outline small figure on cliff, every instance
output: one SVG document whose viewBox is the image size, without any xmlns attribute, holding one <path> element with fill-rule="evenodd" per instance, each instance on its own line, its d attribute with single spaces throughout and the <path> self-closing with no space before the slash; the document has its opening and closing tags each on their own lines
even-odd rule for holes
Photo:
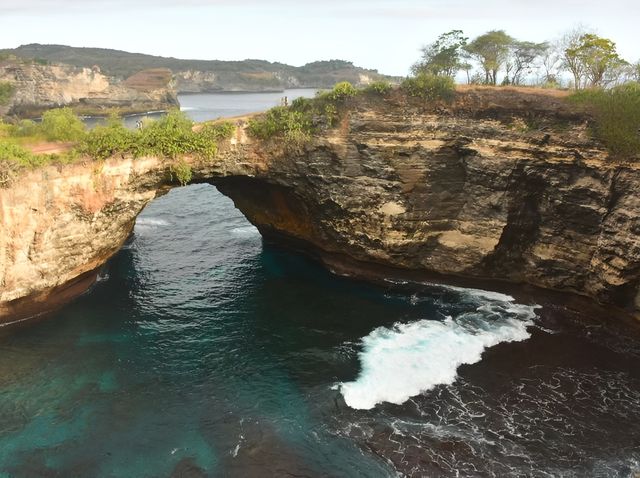
<svg viewBox="0 0 640 478">
<path fill-rule="evenodd" d="M 284 106 L 287 107 L 288 107 L 288 98 L 286 95 L 284 98 Z"/>
<path fill-rule="evenodd" d="M 138 129 L 138 130 L 142 129 L 142 122 L 141 120 L 137 120 L 136 123 L 136 129 Z"/>
</svg>

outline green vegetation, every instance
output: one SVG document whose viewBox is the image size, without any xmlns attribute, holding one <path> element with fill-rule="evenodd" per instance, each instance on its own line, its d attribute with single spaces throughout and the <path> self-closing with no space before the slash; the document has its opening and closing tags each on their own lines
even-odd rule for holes
<svg viewBox="0 0 640 478">
<path fill-rule="evenodd" d="M 577 89 L 599 87 L 612 87 L 630 81 L 640 81 L 639 63 L 633 64 L 621 58 L 613 41 L 582 29 L 577 29 L 568 33 L 559 41 L 538 43 L 514 38 L 502 30 L 493 30 L 478 36 L 470 41 L 461 30 L 453 30 L 440 35 L 435 41 L 422 48 L 422 55 L 412 68 L 412 73 L 416 76 L 423 74 L 455 78 L 459 72 L 465 71 L 468 83 L 491 85 L 527 85 L 549 87 L 562 87 L 563 72 L 570 73 L 574 80 L 568 85 Z"/>
<path fill-rule="evenodd" d="M 425 73 L 421 73 L 416 76 L 408 78 L 401 83 L 401 88 L 410 96 L 422 98 L 431 101 L 441 100 L 448 101 L 452 101 L 455 94 L 455 84 L 452 78 L 445 76 L 439 76 Z"/>
<path fill-rule="evenodd" d="M 156 121 L 147 122 L 141 130 L 134 131 L 126 129 L 117 118 L 111 118 L 106 125 L 99 126 L 88 132 L 80 143 L 78 147 L 81 152 L 97 159 L 104 159 L 118 154 L 123 155 L 129 154 L 135 157 L 150 156 L 157 156 L 174 159 L 180 156 L 190 155 L 207 160 L 213 159 L 217 152 L 217 142 L 233 135 L 234 126 L 227 122 L 214 125 L 204 125 L 200 131 L 194 131 L 194 123 L 178 110 L 173 110 L 162 118 Z"/>
<path fill-rule="evenodd" d="M 347 82 L 341 82 L 336 84 L 332 90 L 319 96 L 323 96 L 325 95 L 328 100 L 335 102 L 343 101 L 357 94 L 357 90 L 351 83 Z"/>
<path fill-rule="evenodd" d="M 464 47 L 465 51 L 475 60 L 480 64 L 485 76 L 485 84 L 497 85 L 498 73 L 509 57 L 510 47 L 514 43 L 514 39 L 508 35 L 502 30 L 494 30 L 480 36 Z"/>
<path fill-rule="evenodd" d="M 614 42 L 591 33 L 574 32 L 572 36 L 568 37 L 566 47 L 563 52 L 565 64 L 574 77 L 574 85 L 575 89 L 588 86 L 593 87 L 605 86 L 609 82 L 607 77 L 625 67 L 629 64 L 619 56 Z"/>
<path fill-rule="evenodd" d="M 383 81 L 376 81 L 365 87 L 364 91 L 367 93 L 375 94 L 384 96 L 390 92 L 394 88 L 389 82 Z"/>
<path fill-rule="evenodd" d="M 172 175 L 174 175 L 181 185 L 184 186 L 190 182 L 192 178 L 193 174 L 191 166 L 184 161 L 185 160 L 181 160 L 176 163 L 170 166 L 170 171 Z"/>
<path fill-rule="evenodd" d="M 630 83 L 607 90 L 600 89 L 584 90 L 574 93 L 570 99 L 574 102 L 585 106 L 591 111 L 595 119 L 594 134 L 607 145 L 611 152 L 617 155 L 636 157 L 640 156 L 640 83 Z"/>
<path fill-rule="evenodd" d="M 439 36 L 436 41 L 422 48 L 422 56 L 420 60 L 412 66 L 412 71 L 414 75 L 424 74 L 440 76 L 447 76 L 451 77 L 455 76 L 456 72 L 463 68 L 463 49 L 467 44 L 468 39 L 461 30 L 453 30 Z"/>
<path fill-rule="evenodd" d="M 84 125 L 72 111 L 66 108 L 46 112 L 41 123 L 25 120 L 13 125 L 0 123 L 0 183 L 5 184 L 21 168 L 38 166 L 55 162 L 69 162 L 81 156 L 102 160 L 116 155 L 130 155 L 136 158 L 144 156 L 158 156 L 171 160 L 170 173 L 183 185 L 191 180 L 192 173 L 190 168 L 183 158 L 189 156 L 204 160 L 212 160 L 217 152 L 218 142 L 232 136 L 235 129 L 234 125 L 228 122 L 207 123 L 195 132 L 193 122 L 178 110 L 172 111 L 159 120 L 146 122 L 141 130 L 128 130 L 117 116 L 111 116 L 105 124 L 86 132 Z M 62 154 L 33 154 L 23 144 L 36 143 L 44 140 L 74 142 L 74 148 Z"/>
<path fill-rule="evenodd" d="M 266 140 L 276 137 L 281 137 L 288 143 L 295 145 L 300 145 L 310 139 L 310 135 L 312 131 L 312 119 L 306 108 L 308 103 L 300 102 L 294 102 L 291 108 L 283 107 L 275 107 L 268 111 L 260 118 L 251 120 L 248 126 L 248 131 L 251 136 L 259 139 Z"/>
<path fill-rule="evenodd" d="M 251 120 L 248 127 L 249 134 L 257 139 L 268 140 L 274 138 L 282 138 L 286 147 L 300 147 L 310 140 L 312 132 L 319 127 L 323 126 L 330 127 L 335 126 L 341 110 L 351 98 L 355 97 L 359 92 L 350 82 L 339 82 L 332 90 L 318 93 L 315 99 L 296 98 L 290 107 L 274 107 L 258 118 Z"/>
<path fill-rule="evenodd" d="M 85 135 L 85 126 L 70 108 L 61 108 L 47 111 L 42 116 L 42 121 L 39 129 L 46 140 L 51 141 L 78 141 Z"/>
<path fill-rule="evenodd" d="M 9 82 L 0 81 L 0 107 L 8 104 L 14 92 L 15 88 L 13 84 Z"/>
<path fill-rule="evenodd" d="M 37 165 L 37 161 L 35 155 L 34 155 L 19 145 L 8 141 L 0 141 L 0 161 L 13 161 L 21 166 L 32 166 Z"/>
</svg>

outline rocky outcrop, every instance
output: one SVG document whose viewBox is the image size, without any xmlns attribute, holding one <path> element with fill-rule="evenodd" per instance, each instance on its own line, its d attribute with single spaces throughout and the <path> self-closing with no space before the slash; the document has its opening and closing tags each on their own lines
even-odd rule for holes
<svg viewBox="0 0 640 478">
<path fill-rule="evenodd" d="M 305 147 L 288 148 L 281 141 L 257 142 L 247 137 L 241 120 L 236 136 L 212 164 L 193 162 L 194 180 L 213 183 L 226 194 L 267 239 L 295 247 L 319 259 L 335 272 L 370 279 L 385 277 L 494 279 L 577 293 L 630 310 L 640 311 L 638 293 L 640 286 L 640 167 L 630 162 L 617 162 L 589 135 L 586 116 L 572 110 L 565 101 L 550 94 L 510 90 L 472 89 L 459 92 L 453 105 L 436 105 L 408 99 L 396 92 L 387 97 L 360 97 L 346 109 L 339 126 L 319 134 Z M 165 163 L 151 157 L 140 160 L 120 159 L 37 170 L 19 179 L 10 189 L 0 190 L 0 211 L 3 229 L 0 238 L 0 317 L 7 321 L 49 308 L 58 296 L 67 299 L 90 282 L 91 274 L 115 252 L 129 234 L 137 214 L 149 200 L 173 185 Z"/>
<path fill-rule="evenodd" d="M 0 106 L 0 116 L 34 117 L 51 108 L 70 106 L 80 114 L 100 115 L 115 111 L 122 113 L 143 112 L 168 109 L 179 105 L 170 70 L 163 69 L 147 70 L 136 74 L 124 81 L 118 81 L 102 74 L 98 68 L 79 68 L 63 64 L 45 65 L 27 61 L 10 59 L 0 62 L 0 81 L 13 85 L 13 93 L 7 104 Z"/>
</svg>

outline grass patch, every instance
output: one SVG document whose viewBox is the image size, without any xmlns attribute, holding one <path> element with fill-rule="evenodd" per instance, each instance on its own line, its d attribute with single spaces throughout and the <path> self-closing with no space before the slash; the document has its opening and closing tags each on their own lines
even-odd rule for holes
<svg viewBox="0 0 640 478">
<path fill-rule="evenodd" d="M 578 91 L 569 97 L 569 101 L 582 105 L 593 114 L 595 122 L 593 129 L 594 135 L 603 142 L 615 156 L 636 157 L 640 154 L 640 83 L 629 83 L 608 90 L 596 89 Z"/>
</svg>

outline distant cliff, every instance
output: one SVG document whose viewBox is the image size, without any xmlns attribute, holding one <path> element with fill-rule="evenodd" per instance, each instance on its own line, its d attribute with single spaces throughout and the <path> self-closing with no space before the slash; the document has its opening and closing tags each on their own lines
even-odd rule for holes
<svg viewBox="0 0 640 478">
<path fill-rule="evenodd" d="M 106 114 L 112 111 L 123 113 L 142 112 L 167 109 L 179 105 L 171 73 L 166 69 L 144 70 L 124 80 L 119 80 L 102 73 L 98 67 L 83 68 L 62 64 L 43 64 L 38 62 L 9 57 L 0 60 L 0 83 L 10 86 L 10 93 L 0 106 L 0 116 L 9 116 L 30 117 L 37 116 L 47 109 L 64 106 L 70 106 L 80 114 Z"/>
<path fill-rule="evenodd" d="M 348 81 L 357 86 L 364 86 L 375 80 L 398 80 L 381 74 L 376 71 L 357 67 L 346 61 L 336 60 L 315 62 L 299 67 L 260 60 L 228 61 L 208 60 L 185 60 L 147 55 L 107 49 L 91 48 L 80 48 L 58 45 L 29 44 L 14 49 L 0 51 L 21 57 L 47 62 L 59 62 L 81 67 L 99 66 L 103 73 L 118 78 L 126 78 L 143 69 L 168 68 L 174 73 L 178 93 L 249 91 L 278 91 L 288 88 L 330 88 L 340 81 Z"/>
<path fill-rule="evenodd" d="M 289 149 L 280 138 L 259 141 L 247 134 L 247 121 L 238 120 L 235 136 L 223 146 L 216 160 L 201 163 L 189 157 L 195 182 L 210 182 L 230 198 L 266 239 L 309 253 L 337 273 L 374 280 L 391 277 L 424 280 L 500 280 L 577 293 L 640 314 L 640 165 L 630 161 L 617 161 L 589 134 L 588 118 L 552 91 L 474 88 L 458 90 L 451 104 L 408 98 L 397 90 L 384 95 L 360 95 L 344 104 L 340 120 L 333 126 L 319 131 L 303 146 Z M 132 230 L 136 215 L 157 195 L 178 184 L 169 172 L 167 162 L 154 158 L 118 157 L 102 162 L 87 162 L 32 170 L 0 193 L 0 322 L 15 320 L 48 310 L 83 292 L 93 281 L 99 268 L 120 247 Z"/>
</svg>

